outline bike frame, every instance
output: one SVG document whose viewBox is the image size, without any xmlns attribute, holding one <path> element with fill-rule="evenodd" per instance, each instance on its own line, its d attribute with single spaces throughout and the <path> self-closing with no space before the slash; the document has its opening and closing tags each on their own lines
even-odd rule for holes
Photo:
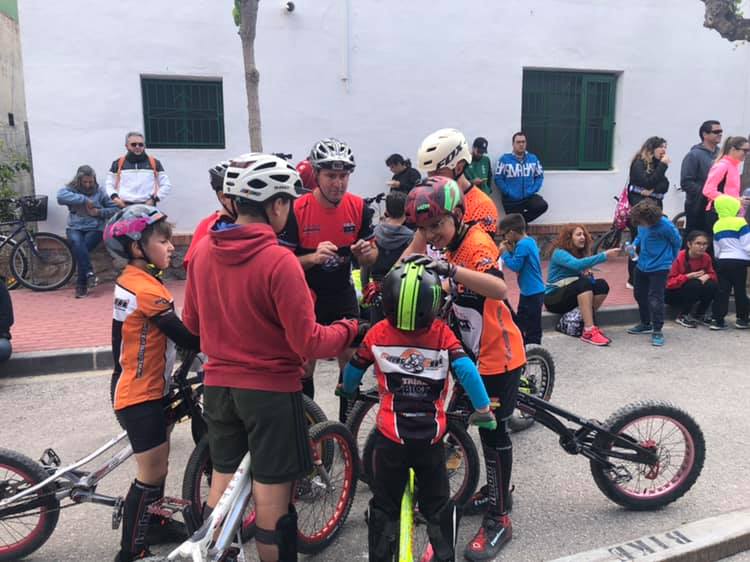
<svg viewBox="0 0 750 562">
<path fill-rule="evenodd" d="M 9 226 L 13 227 L 14 224 L 16 228 L 11 228 L 7 234 L 3 233 L 0 235 L 5 238 L 0 243 L 0 248 L 1 248 L 9 244 L 11 239 L 18 244 L 23 240 L 17 240 L 16 236 L 22 232 L 25 232 L 27 238 L 33 242 L 33 235 L 26 227 L 26 221 L 12 221 L 10 222 L 0 222 L 0 227 Z"/>
</svg>

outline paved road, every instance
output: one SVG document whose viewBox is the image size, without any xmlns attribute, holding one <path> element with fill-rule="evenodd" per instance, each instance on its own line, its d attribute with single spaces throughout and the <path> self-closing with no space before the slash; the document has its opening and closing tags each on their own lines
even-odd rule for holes
<svg viewBox="0 0 750 562">
<path fill-rule="evenodd" d="M 557 334 L 544 339 L 558 363 L 554 402 L 583 415 L 603 419 L 622 405 L 638 399 L 670 399 L 693 414 L 705 432 L 708 450 L 704 472 L 690 494 L 661 512 L 631 513 L 611 503 L 596 488 L 584 458 L 567 456 L 557 445 L 555 435 L 538 426 L 514 438 L 515 468 L 514 538 L 504 551 L 503 560 L 524 561 L 546 560 L 671 529 L 681 524 L 750 505 L 750 488 L 747 484 L 747 459 L 750 455 L 750 424 L 746 413 L 750 384 L 746 365 L 750 333 L 731 330 L 723 333 L 667 326 L 667 346 L 654 350 L 644 336 L 627 336 L 622 327 L 609 330 L 615 344 L 607 349 L 598 349 Z M 15 449 L 36 459 L 45 447 L 53 446 L 65 462 L 84 455 L 116 433 L 117 427 L 108 406 L 108 375 L 104 373 L 82 373 L 0 381 L 0 446 Z M 63 511 L 58 528 L 48 543 L 28 560 L 53 561 L 111 560 L 119 538 L 110 528 L 110 510 L 99 506 L 86 505 Z M 368 496 L 366 488 L 360 487 L 354 508 L 338 541 L 315 560 L 366 560 L 366 530 L 362 515 Z M 181 487 L 181 472 L 191 444 L 187 427 L 179 427 L 174 434 L 168 493 L 177 494 Z M 332 395 L 321 390 L 333 387 L 335 374 L 331 362 L 322 362 L 317 377 L 321 405 L 332 416 L 336 410 Z M 101 484 L 103 493 L 124 493 L 132 476 L 134 466 L 129 462 Z M 462 524 L 462 546 L 479 523 L 478 518 L 465 518 Z M 736 560 L 748 559 L 742 554 Z"/>
</svg>

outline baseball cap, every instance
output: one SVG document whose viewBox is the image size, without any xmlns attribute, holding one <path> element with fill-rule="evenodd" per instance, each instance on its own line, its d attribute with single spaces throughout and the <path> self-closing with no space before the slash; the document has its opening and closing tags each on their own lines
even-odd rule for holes
<svg viewBox="0 0 750 562">
<path fill-rule="evenodd" d="M 477 137 L 473 143 L 473 148 L 477 149 L 480 153 L 487 153 L 488 142 L 486 138 L 482 137 Z"/>
</svg>

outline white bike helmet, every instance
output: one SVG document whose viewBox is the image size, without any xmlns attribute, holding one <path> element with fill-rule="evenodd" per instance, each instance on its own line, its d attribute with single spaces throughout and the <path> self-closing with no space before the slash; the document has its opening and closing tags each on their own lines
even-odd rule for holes
<svg viewBox="0 0 750 562">
<path fill-rule="evenodd" d="M 223 193 L 228 196 L 237 197 L 252 202 L 262 204 L 274 197 L 280 195 L 286 196 L 291 199 L 295 199 L 304 193 L 301 180 L 298 173 L 293 165 L 280 157 L 262 153 L 247 153 L 230 160 L 225 176 L 223 187 Z"/>
<path fill-rule="evenodd" d="M 455 129 L 447 128 L 436 131 L 425 138 L 418 151 L 418 168 L 424 173 L 437 171 L 442 168 L 447 167 L 453 170 L 461 160 L 465 160 L 468 164 L 473 160 L 464 134 Z"/>
<path fill-rule="evenodd" d="M 356 166 L 352 150 L 346 143 L 333 138 L 327 138 L 321 140 L 314 145 L 310 153 L 308 160 L 315 169 L 327 169 L 353 171 Z"/>
<path fill-rule="evenodd" d="M 209 169 L 210 184 L 214 192 L 221 192 L 223 189 L 223 183 L 226 172 L 229 165 L 229 161 L 221 161 Z"/>
</svg>

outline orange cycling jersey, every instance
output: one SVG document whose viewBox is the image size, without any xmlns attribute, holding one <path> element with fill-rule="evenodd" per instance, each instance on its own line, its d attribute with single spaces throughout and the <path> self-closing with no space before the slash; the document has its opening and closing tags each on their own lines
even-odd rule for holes
<svg viewBox="0 0 750 562">
<path fill-rule="evenodd" d="M 163 284 L 151 274 L 129 264 L 118 278 L 115 288 L 112 335 L 112 344 L 115 367 L 114 371 L 119 377 L 114 396 L 114 409 L 118 410 L 145 402 L 162 398 L 168 392 L 168 382 L 173 368 L 175 353 L 174 345 L 151 319 L 174 309 L 172 296 Z"/>
<path fill-rule="evenodd" d="M 498 213 L 494 203 L 490 197 L 480 189 L 475 186 L 471 186 L 468 191 L 464 193 L 464 202 L 466 209 L 464 220 L 469 225 L 478 225 L 491 236 L 495 234 L 498 222 Z"/>
<path fill-rule="evenodd" d="M 459 283 L 452 282 L 451 290 L 453 295 L 452 314 L 454 318 L 453 325 L 459 334 L 465 349 L 477 363 L 481 375 L 498 375 L 523 366 L 526 361 L 525 350 L 521 333 L 513 321 L 509 308 L 500 300 L 486 298 L 468 289 Z M 501 276 L 497 266 L 499 252 L 492 239 L 479 225 L 470 227 L 457 249 L 446 252 L 446 258 L 450 263 L 475 271 Z"/>
</svg>

